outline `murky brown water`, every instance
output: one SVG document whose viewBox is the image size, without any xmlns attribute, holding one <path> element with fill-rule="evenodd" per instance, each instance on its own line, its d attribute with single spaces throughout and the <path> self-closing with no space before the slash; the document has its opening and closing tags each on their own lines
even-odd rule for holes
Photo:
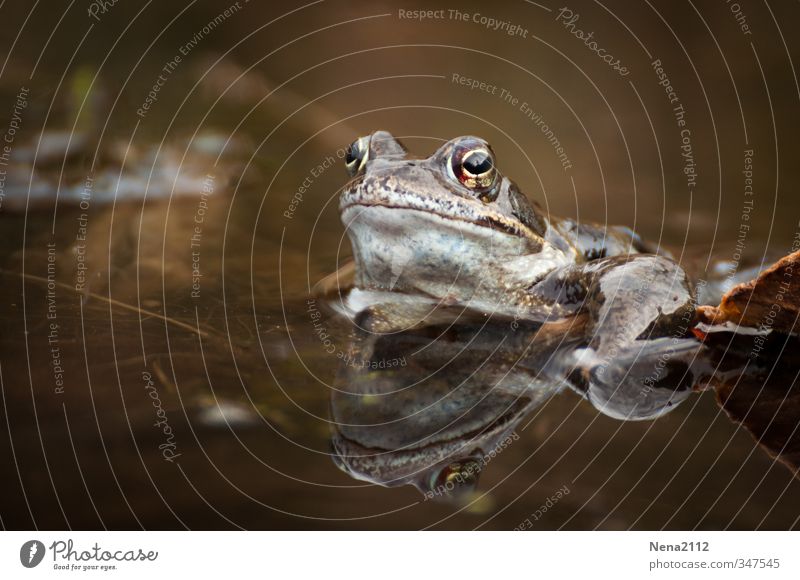
<svg viewBox="0 0 800 580">
<path fill-rule="evenodd" d="M 527 38 L 448 17 L 419 23 L 397 17 L 405 2 L 351 3 L 325 1 L 270 22 L 286 10 L 245 3 L 200 40 L 168 74 L 163 69 L 229 4 L 213 1 L 181 6 L 117 5 L 96 22 L 81 10 L 68 12 L 38 59 L 63 10 L 36 8 L 23 29 L 28 7 L 0 7 L 8 28 L 22 31 L 0 76 L 0 134 L 10 126 L 21 87 L 29 89 L 10 151 L 0 213 L 0 368 L 2 375 L 0 522 L 5 528 L 462 528 L 513 529 L 540 510 L 534 529 L 796 528 L 800 482 L 756 447 L 750 435 L 730 422 L 709 393 L 697 395 L 661 420 L 641 423 L 612 421 L 569 392 L 553 397 L 516 428 L 519 438 L 497 455 L 481 474 L 481 497 L 466 508 L 426 499 L 412 487 L 382 488 L 351 479 L 331 458 L 330 390 L 341 361 L 319 337 L 307 302 L 309 288 L 351 252 L 335 207 L 346 174 L 336 150 L 379 127 L 390 131 L 424 155 L 452 136 L 477 133 L 493 143 L 503 171 L 556 214 L 634 226 L 645 236 L 676 248 L 686 261 L 736 254 L 738 241 L 748 255 L 787 251 L 798 227 L 796 145 L 798 90 L 787 55 L 798 56 L 787 30 L 788 53 L 774 22 L 790 22 L 796 7 L 755 8 L 747 16 L 754 34 L 745 36 L 724 4 L 701 8 L 703 20 L 690 6 L 607 4 L 637 34 L 638 42 L 603 7 L 576 1 L 581 24 L 628 65 L 630 76 L 621 77 L 566 31 L 553 12 L 522 2 L 499 6 L 468 4 L 458 8 L 524 26 Z M 682 137 L 675 114 L 650 62 L 662 59 L 689 123 L 698 184 L 688 185 Z M 571 161 L 567 170 L 545 134 L 524 110 L 545 118 Z M 454 73 L 487 82 L 510 99 L 452 82 Z M 753 207 L 744 192 L 744 151 L 753 149 Z M 324 312 L 322 322 L 341 349 L 348 331 Z M 160 73 L 165 79 L 149 109 L 141 109 Z M 542 514 L 541 506 L 564 487 L 569 491 Z"/>
</svg>

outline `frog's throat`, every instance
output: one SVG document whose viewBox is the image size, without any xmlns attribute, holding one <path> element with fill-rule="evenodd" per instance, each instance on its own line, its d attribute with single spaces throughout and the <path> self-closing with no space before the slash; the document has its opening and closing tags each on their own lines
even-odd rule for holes
<svg viewBox="0 0 800 580">
<path fill-rule="evenodd" d="M 387 292 L 396 292 L 425 297 L 452 305 L 458 304 L 485 312 L 513 315 L 530 286 L 551 272 L 570 263 L 570 257 L 550 244 L 514 235 L 510 233 L 413 209 L 381 206 L 352 206 L 342 213 L 352 245 L 356 271 L 354 284 L 359 289 Z"/>
</svg>

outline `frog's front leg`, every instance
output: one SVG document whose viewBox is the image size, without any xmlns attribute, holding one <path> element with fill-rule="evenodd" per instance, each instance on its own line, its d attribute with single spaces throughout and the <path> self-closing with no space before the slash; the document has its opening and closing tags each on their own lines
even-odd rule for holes
<svg viewBox="0 0 800 580">
<path fill-rule="evenodd" d="M 663 414 L 690 394 L 693 383 L 692 363 L 702 346 L 689 335 L 695 312 L 695 299 L 687 276 L 680 266 L 668 258 L 654 255 L 616 256 L 591 262 L 583 267 L 587 288 L 584 306 L 593 316 L 592 330 L 586 345 L 560 357 L 561 371 L 573 388 L 584 396 L 606 415 L 621 419 L 651 419 Z"/>
</svg>

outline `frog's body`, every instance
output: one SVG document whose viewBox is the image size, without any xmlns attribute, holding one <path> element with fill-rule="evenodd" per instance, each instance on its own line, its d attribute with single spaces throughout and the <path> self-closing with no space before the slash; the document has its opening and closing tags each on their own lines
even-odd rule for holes
<svg viewBox="0 0 800 580">
<path fill-rule="evenodd" d="M 353 179 L 341 193 L 340 212 L 352 243 L 355 267 L 352 289 L 342 302 L 342 309 L 354 318 L 368 311 L 377 331 L 395 331 L 436 320 L 434 312 L 443 308 L 538 323 L 557 321 L 588 311 L 592 322 L 582 344 L 559 353 L 547 366 L 548 375 L 564 380 L 609 415 L 621 418 L 652 418 L 687 396 L 693 379 L 688 365 L 699 347 L 689 336 L 695 305 L 694 292 L 683 269 L 668 256 L 655 254 L 628 228 L 594 226 L 553 219 L 525 197 L 511 180 L 498 174 L 490 146 L 474 136 L 450 140 L 429 158 L 413 159 L 389 133 L 379 132 L 354 142 L 346 159 Z M 668 401 L 653 394 L 666 384 L 674 395 Z"/>
</svg>

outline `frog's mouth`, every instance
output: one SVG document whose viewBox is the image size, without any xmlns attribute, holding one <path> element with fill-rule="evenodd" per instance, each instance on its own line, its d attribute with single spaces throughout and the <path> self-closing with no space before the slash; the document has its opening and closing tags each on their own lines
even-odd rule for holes
<svg viewBox="0 0 800 580">
<path fill-rule="evenodd" d="M 437 216 L 441 220 L 472 225 L 491 230 L 496 233 L 503 233 L 527 242 L 531 253 L 539 251 L 544 243 L 544 239 L 522 223 L 495 210 L 477 199 L 462 197 L 450 192 L 442 193 L 435 190 L 422 194 L 411 190 L 398 188 L 397 182 L 391 177 L 384 177 L 366 186 L 363 181 L 357 181 L 342 192 L 340 199 L 340 209 L 342 220 L 346 226 L 365 214 L 369 209 L 379 207 L 389 209 L 419 212 L 420 217 L 428 216 L 433 221 Z"/>
<path fill-rule="evenodd" d="M 373 447 L 367 447 L 337 431 L 332 441 L 334 452 L 334 460 L 338 467 L 355 478 L 388 487 L 393 487 L 410 483 L 420 486 L 430 472 L 445 463 L 469 456 L 481 455 L 495 448 L 498 442 L 508 436 L 521 417 L 527 413 L 532 401 L 526 397 L 518 397 L 505 412 L 486 425 L 474 429 L 455 438 L 442 437 L 433 439 L 419 445 L 395 449 L 384 449 Z"/>
</svg>

